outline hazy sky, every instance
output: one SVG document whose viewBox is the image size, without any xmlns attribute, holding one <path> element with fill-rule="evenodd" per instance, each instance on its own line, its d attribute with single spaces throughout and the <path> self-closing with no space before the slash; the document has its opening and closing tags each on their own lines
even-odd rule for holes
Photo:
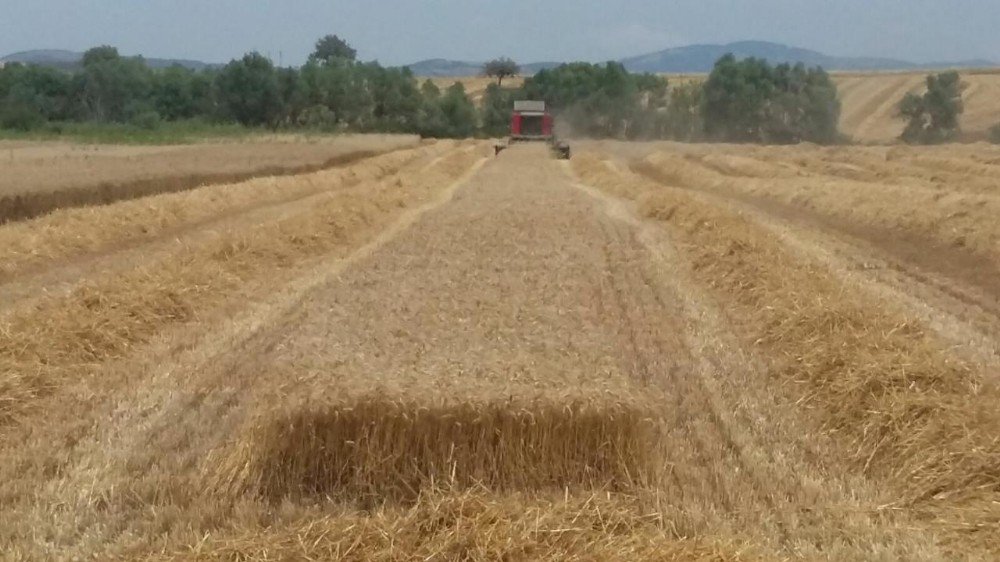
<svg viewBox="0 0 1000 562">
<path fill-rule="evenodd" d="M 122 53 L 223 62 L 255 49 L 291 65 L 303 62 L 317 37 L 336 32 L 354 45 L 362 59 L 400 65 L 431 57 L 477 60 L 506 54 L 522 62 L 549 60 L 608 60 L 687 44 L 752 39 L 771 40 L 824 51 L 829 54 L 887 56 L 924 62 L 973 58 L 1000 59 L 1000 0 L 627 0 L 619 2 L 603 0 L 0 0 L 0 55 L 28 49 L 53 48 L 80 50 L 99 44 L 117 45 Z"/>
</svg>

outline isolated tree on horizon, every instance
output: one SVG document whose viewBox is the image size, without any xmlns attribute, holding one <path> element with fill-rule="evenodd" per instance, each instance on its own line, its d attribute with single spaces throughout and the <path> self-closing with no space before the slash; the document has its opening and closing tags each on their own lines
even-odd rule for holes
<svg viewBox="0 0 1000 562">
<path fill-rule="evenodd" d="M 501 86 L 504 78 L 516 76 L 520 73 L 520 66 L 510 58 L 502 57 L 489 61 L 483 65 L 483 75 L 497 79 L 498 86 Z"/>
<path fill-rule="evenodd" d="M 335 60 L 356 61 L 357 51 L 351 47 L 347 42 L 335 35 L 327 35 L 316 42 L 313 53 L 309 57 L 309 61 L 324 62 Z"/>
</svg>

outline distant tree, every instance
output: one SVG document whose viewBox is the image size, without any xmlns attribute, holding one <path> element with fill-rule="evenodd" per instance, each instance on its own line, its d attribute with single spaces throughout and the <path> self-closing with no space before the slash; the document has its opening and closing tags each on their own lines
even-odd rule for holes
<svg viewBox="0 0 1000 562">
<path fill-rule="evenodd" d="M 801 63 L 794 66 L 783 64 L 774 68 L 775 96 L 770 102 L 765 113 L 766 117 L 763 130 L 765 142 L 784 143 L 796 143 L 804 141 L 826 144 L 835 143 L 839 137 L 838 126 L 841 108 L 836 87 L 825 71 L 820 67 L 808 69 Z"/>
<path fill-rule="evenodd" d="M 733 54 L 727 54 L 717 62 L 704 86 L 703 117 L 706 134 L 711 138 L 739 142 L 762 141 L 762 126 L 768 101 L 774 96 L 774 85 L 771 75 L 771 67 L 763 60 L 752 57 L 739 62 Z"/>
<path fill-rule="evenodd" d="M 282 100 L 277 73 L 271 61 L 257 52 L 246 54 L 242 59 L 230 61 L 217 76 L 217 88 L 220 103 L 230 117 L 245 125 L 276 125 L 282 112 Z"/>
<path fill-rule="evenodd" d="M 490 84 L 486 89 L 480 109 L 483 133 L 489 136 L 504 136 L 509 132 L 512 109 L 516 91 L 502 88 L 497 84 Z"/>
<path fill-rule="evenodd" d="M 670 92 L 670 97 L 667 109 L 665 128 L 663 136 L 682 141 L 691 141 L 698 140 L 703 134 L 704 125 L 702 121 L 701 108 L 703 96 L 703 88 L 701 84 L 694 82 L 674 86 Z"/>
<path fill-rule="evenodd" d="M 293 68 L 280 68 L 276 70 L 278 86 L 278 93 L 282 109 L 281 110 L 280 120 L 285 124 L 291 124 L 297 122 L 300 113 L 304 108 L 300 91 L 302 85 L 299 71 Z"/>
<path fill-rule="evenodd" d="M 169 120 L 187 119 L 195 116 L 199 109 L 194 90 L 195 72 L 176 64 L 154 75 L 152 89 L 152 100 L 156 111 L 163 118 Z"/>
<path fill-rule="evenodd" d="M 483 74 L 489 77 L 496 78 L 498 87 L 502 85 L 504 78 L 516 76 L 520 73 L 520 69 L 517 63 L 509 58 L 504 57 L 492 60 L 484 64 L 483 69 Z"/>
<path fill-rule="evenodd" d="M 152 110 L 149 98 L 152 80 L 152 73 L 141 58 L 121 58 L 114 47 L 103 46 L 91 49 L 84 53 L 81 80 L 81 95 L 86 115 L 97 121 L 125 121 L 137 114 L 147 112 Z"/>
<path fill-rule="evenodd" d="M 0 127 L 27 130 L 37 127 L 51 120 L 62 120 L 71 117 L 74 111 L 74 99 L 78 97 L 73 90 L 73 78 L 70 74 L 51 68 L 34 65 L 24 65 L 12 63 L 0 68 Z"/>
<path fill-rule="evenodd" d="M 464 138 L 472 136 L 478 127 L 476 107 L 468 97 L 462 83 L 456 81 L 440 98 L 440 105 L 446 127 L 444 136 L 456 138 Z"/>
<path fill-rule="evenodd" d="M 39 105 L 39 99 L 35 91 L 27 83 L 17 83 L 3 88 L 3 95 L 0 99 L 0 128 L 27 131 L 37 128 L 46 122 L 46 117 Z"/>
<path fill-rule="evenodd" d="M 808 69 L 802 64 L 792 66 L 785 63 L 774 68 L 762 59 L 750 58 L 738 61 L 733 54 L 727 54 L 718 61 L 704 86 L 701 110 L 705 133 L 710 139 L 733 142 L 794 143 L 805 141 L 830 144 L 839 138 L 837 127 L 840 111 L 836 88 L 826 72 L 819 68 Z"/>
<path fill-rule="evenodd" d="M 441 106 L 441 90 L 433 81 L 428 79 L 419 87 L 422 100 L 418 116 L 418 124 L 417 129 L 420 135 L 426 137 L 442 137 L 447 135 L 447 129 L 444 113 Z"/>
<path fill-rule="evenodd" d="M 961 94 L 961 85 L 959 73 L 953 71 L 936 75 L 929 75 L 926 80 L 927 90 L 922 96 L 911 92 L 906 95 L 899 105 L 899 117 L 907 120 L 907 125 L 901 136 L 902 140 L 908 143 L 927 144 L 946 142 L 955 138 L 959 131 L 959 118 L 964 109 Z"/>
<path fill-rule="evenodd" d="M 117 48 L 110 46 L 104 45 L 89 49 L 82 55 L 82 65 L 86 67 L 105 62 L 118 60 L 120 56 Z"/>
<path fill-rule="evenodd" d="M 314 52 L 310 55 L 309 59 L 317 62 L 324 63 L 333 60 L 355 61 L 357 53 L 347 42 L 335 35 L 328 35 L 316 41 Z"/>
<path fill-rule="evenodd" d="M 374 64 L 368 65 L 373 105 L 373 114 L 376 129 L 383 132 L 400 132 L 413 131 L 418 123 L 423 98 L 411 71 L 407 68 L 384 68 Z"/>
<path fill-rule="evenodd" d="M 990 141 L 996 144 L 1000 144 L 1000 124 L 993 126 L 989 131 L 989 137 Z"/>
<path fill-rule="evenodd" d="M 440 88 L 431 80 L 427 78 L 420 87 L 421 94 L 426 99 L 430 101 L 437 101 L 441 94 Z"/>
<path fill-rule="evenodd" d="M 553 111 L 559 114 L 561 123 L 579 133 L 594 137 L 634 138 L 655 133 L 655 128 L 645 126 L 653 121 L 666 104 L 667 81 L 664 77 L 629 73 L 621 63 L 610 62 L 603 65 L 584 63 L 565 64 L 556 68 L 543 70 L 526 80 L 518 96 L 528 99 L 544 100 Z"/>
</svg>

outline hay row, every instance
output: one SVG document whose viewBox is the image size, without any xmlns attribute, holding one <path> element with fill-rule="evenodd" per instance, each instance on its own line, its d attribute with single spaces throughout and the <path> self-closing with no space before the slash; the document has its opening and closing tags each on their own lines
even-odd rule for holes
<svg viewBox="0 0 1000 562">
<path fill-rule="evenodd" d="M 451 145 L 443 143 L 439 146 L 400 150 L 362 160 L 344 167 L 300 176 L 258 178 L 241 183 L 212 185 L 179 193 L 163 194 L 107 206 L 59 210 L 39 219 L 0 226 L 0 281 L 60 259 L 84 253 L 99 252 L 114 246 L 149 240 L 221 215 L 297 199 L 326 190 L 333 190 L 377 179 L 396 172 L 417 159 L 440 153 Z"/>
<path fill-rule="evenodd" d="M 429 489 L 457 491 L 477 488 L 498 492 L 544 490 L 599 490 L 619 492 L 655 487 L 664 465 L 659 420 L 653 411 L 627 402 L 530 400 L 508 399 L 486 402 L 458 394 L 446 403 L 435 404 L 412 398 L 373 394 L 316 406 L 295 406 L 255 419 L 238 443 L 225 449 L 222 458 L 210 458 L 205 466 L 210 478 L 206 488 L 236 500 L 248 496 L 275 501 L 290 497 L 320 497 L 367 505 L 380 505 L 387 502 L 412 502 Z"/>
<path fill-rule="evenodd" d="M 493 495 L 476 490 L 459 494 L 428 492 L 413 506 L 386 506 L 371 513 L 303 513 L 300 519 L 275 525 L 245 526 L 206 537 L 191 537 L 191 546 L 181 551 L 147 556 L 149 561 L 318 560 L 369 561 L 456 560 L 521 560 L 598 561 L 725 562 L 769 560 L 731 536 L 724 539 L 676 537 L 670 530 L 670 524 L 645 502 L 597 494 L 565 499 L 535 495 Z"/>
<path fill-rule="evenodd" d="M 869 171 L 859 171 L 853 166 L 822 164 L 797 159 L 795 150 L 774 147 L 757 152 L 757 159 L 728 155 L 724 156 L 694 152 L 684 155 L 659 152 L 636 164 L 639 170 L 674 186 L 728 193 L 764 200 L 771 200 L 786 206 L 832 217 L 871 229 L 931 241 L 944 248 L 973 252 L 993 261 L 1000 260 L 1000 227 L 994 219 L 1000 212 L 1000 198 L 996 192 L 998 170 L 983 171 L 984 166 L 973 162 L 953 163 L 953 169 L 967 169 L 968 173 L 947 172 L 939 167 L 942 161 L 953 160 L 947 151 L 932 160 L 934 170 L 927 170 L 924 160 L 932 156 L 922 152 L 880 163 L 868 161 Z M 900 169 L 910 170 L 911 177 L 904 177 Z M 859 148 L 848 153 L 864 152 Z"/>
<path fill-rule="evenodd" d="M 862 473 L 893 486 L 900 496 L 894 507 L 925 515 L 940 530 L 961 529 L 990 549 L 1000 549 L 1000 534 L 974 533 L 976 529 L 996 526 L 1000 513 L 1000 415 L 996 408 L 1000 393 L 980 375 L 954 359 L 921 326 L 863 293 L 846 290 L 826 269 L 793 257 L 776 237 L 737 214 L 699 200 L 682 191 L 631 174 L 614 172 L 596 157 L 587 155 L 574 159 L 575 169 L 586 181 L 614 193 L 637 199 L 645 216 L 663 221 L 691 258 L 694 275 L 718 294 L 747 341 L 769 360 L 775 380 L 845 444 L 852 464 Z"/>
<path fill-rule="evenodd" d="M 456 151 L 431 167 L 406 177 L 390 177 L 373 184 L 369 192 L 332 192 L 326 200 L 297 216 L 246 231 L 230 231 L 209 243 L 160 263 L 147 264 L 127 273 L 86 283 L 65 297 L 42 301 L 32 309 L 14 314 L 0 322 L 0 428 L 28 409 L 37 397 L 48 394 L 67 380 L 78 380 L 88 373 L 99 372 L 100 363 L 124 356 L 168 326 L 193 320 L 206 310 L 237 299 L 245 299 L 248 286 L 254 283 L 281 282 L 279 272 L 290 270 L 308 260 L 335 252 L 346 253 L 383 229 L 403 209 L 428 199 L 433 193 L 455 180 L 481 157 L 480 151 Z"/>
</svg>

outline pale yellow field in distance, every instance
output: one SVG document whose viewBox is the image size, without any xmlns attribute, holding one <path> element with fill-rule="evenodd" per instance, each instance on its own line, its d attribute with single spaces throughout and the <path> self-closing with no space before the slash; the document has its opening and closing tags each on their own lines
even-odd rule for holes
<svg viewBox="0 0 1000 562">
<path fill-rule="evenodd" d="M 251 137 L 235 141 L 214 141 L 185 145 L 149 146 L 97 145 L 39 141 L 0 141 L 0 160 L 3 172 L 0 176 L 0 196 L 22 193 L 53 191 L 109 183 L 122 183 L 185 175 L 237 175 L 259 171 L 280 172 L 321 165 L 332 159 L 355 153 L 375 153 L 416 144 L 419 140 L 415 136 L 377 135 L 352 135 L 321 137 L 276 136 Z"/>
</svg>

